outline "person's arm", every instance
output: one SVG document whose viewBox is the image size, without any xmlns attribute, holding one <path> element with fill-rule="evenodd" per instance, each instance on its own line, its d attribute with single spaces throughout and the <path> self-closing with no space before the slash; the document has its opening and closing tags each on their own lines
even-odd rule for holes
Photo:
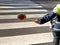
<svg viewBox="0 0 60 45">
<path fill-rule="evenodd" d="M 55 13 L 51 12 L 49 13 L 47 13 L 44 17 L 36 19 L 35 22 L 35 23 L 42 24 L 43 24 L 53 19 L 56 15 Z"/>
</svg>

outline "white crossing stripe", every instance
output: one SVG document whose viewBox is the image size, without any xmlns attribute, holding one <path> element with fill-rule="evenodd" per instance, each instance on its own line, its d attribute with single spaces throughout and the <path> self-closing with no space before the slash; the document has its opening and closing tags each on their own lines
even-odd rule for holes
<svg viewBox="0 0 60 45">
<path fill-rule="evenodd" d="M 33 6 L 31 5 L 36 6 L 39 4 L 0 4 L 0 5 L 4 6 L 2 5 L 7 5 L 5 6 L 10 5 L 12 6 L 17 5 L 21 5 L 19 6 L 23 5 L 21 6 L 26 5 Z M 26 2 L 26 1 L 25 0 L 25 2 Z"/>
<path fill-rule="evenodd" d="M 33 34 L 25 35 L 13 36 L 4 37 L 0 37 L 0 45 L 6 45 L 4 44 L 9 45 L 27 45 L 32 44 L 36 44 L 40 43 L 38 44 L 43 43 L 53 42 L 53 39 L 52 32 L 47 32 L 49 33 L 41 33 Z"/>
<path fill-rule="evenodd" d="M 15 15 L 0 15 L 0 19 L 18 19 L 18 17 L 17 17 L 19 14 Z M 37 18 L 42 17 L 46 14 L 24 14 L 26 15 L 26 19 L 31 18 Z"/>
<path fill-rule="evenodd" d="M 36 6 L 30 5 L 32 6 L 22 6 L 18 7 L 20 6 L 17 7 L 7 6 L 0 6 L 0 10 L 2 7 L 2 9 L 6 8 L 4 9 L 11 8 L 9 9 L 14 8 L 44 8 L 41 6 Z"/>
<path fill-rule="evenodd" d="M 34 27 L 38 27 L 49 26 L 49 22 L 45 24 L 42 25 L 38 24 L 34 23 L 36 22 L 16 22 L 14 23 L 0 23 L 0 29 L 9 29 L 20 28 L 27 28 Z"/>
<path fill-rule="evenodd" d="M 23 34 L 25 41 L 26 39 L 25 44 L 36 44 L 40 43 L 38 44 L 43 43 L 53 42 L 53 39 L 52 32 L 47 32 L 49 33 L 41 33 L 28 35 L 24 35 Z"/>
<path fill-rule="evenodd" d="M 47 10 L 43 9 L 26 9 L 22 10 L 0 10 L 0 13 L 8 13 L 11 12 L 9 13 L 18 12 L 49 12 Z"/>
<path fill-rule="evenodd" d="M 47 14 L 45 13 L 43 14 L 27 14 L 26 16 L 27 20 L 29 18 L 40 18 L 44 16 L 45 15 Z"/>
</svg>

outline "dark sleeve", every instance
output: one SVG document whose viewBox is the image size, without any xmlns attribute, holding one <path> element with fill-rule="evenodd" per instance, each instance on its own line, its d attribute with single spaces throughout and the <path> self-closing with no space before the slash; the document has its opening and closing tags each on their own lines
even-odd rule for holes
<svg viewBox="0 0 60 45">
<path fill-rule="evenodd" d="M 39 24 L 43 24 L 53 19 L 56 15 L 55 13 L 51 12 L 48 13 L 44 16 L 42 18 L 38 18 Z"/>
</svg>

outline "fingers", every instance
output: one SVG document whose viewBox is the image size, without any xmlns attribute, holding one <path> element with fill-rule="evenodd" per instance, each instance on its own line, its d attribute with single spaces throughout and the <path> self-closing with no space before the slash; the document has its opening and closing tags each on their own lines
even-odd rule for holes
<svg viewBox="0 0 60 45">
<path fill-rule="evenodd" d="M 35 19 L 34 22 L 39 24 L 39 23 L 38 19 Z"/>
</svg>

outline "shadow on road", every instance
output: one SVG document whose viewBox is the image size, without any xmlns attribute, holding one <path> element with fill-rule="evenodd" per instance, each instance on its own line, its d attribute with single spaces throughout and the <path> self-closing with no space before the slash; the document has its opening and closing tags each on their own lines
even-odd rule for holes
<svg viewBox="0 0 60 45">
<path fill-rule="evenodd" d="M 0 37 L 12 36 L 21 35 L 26 35 L 31 34 L 42 33 L 51 32 L 51 31 L 48 26 L 44 26 L 46 27 L 38 27 L 26 28 L 21 28 L 17 29 L 19 28 L 13 29 L 6 29 L 0 30 Z"/>
</svg>

